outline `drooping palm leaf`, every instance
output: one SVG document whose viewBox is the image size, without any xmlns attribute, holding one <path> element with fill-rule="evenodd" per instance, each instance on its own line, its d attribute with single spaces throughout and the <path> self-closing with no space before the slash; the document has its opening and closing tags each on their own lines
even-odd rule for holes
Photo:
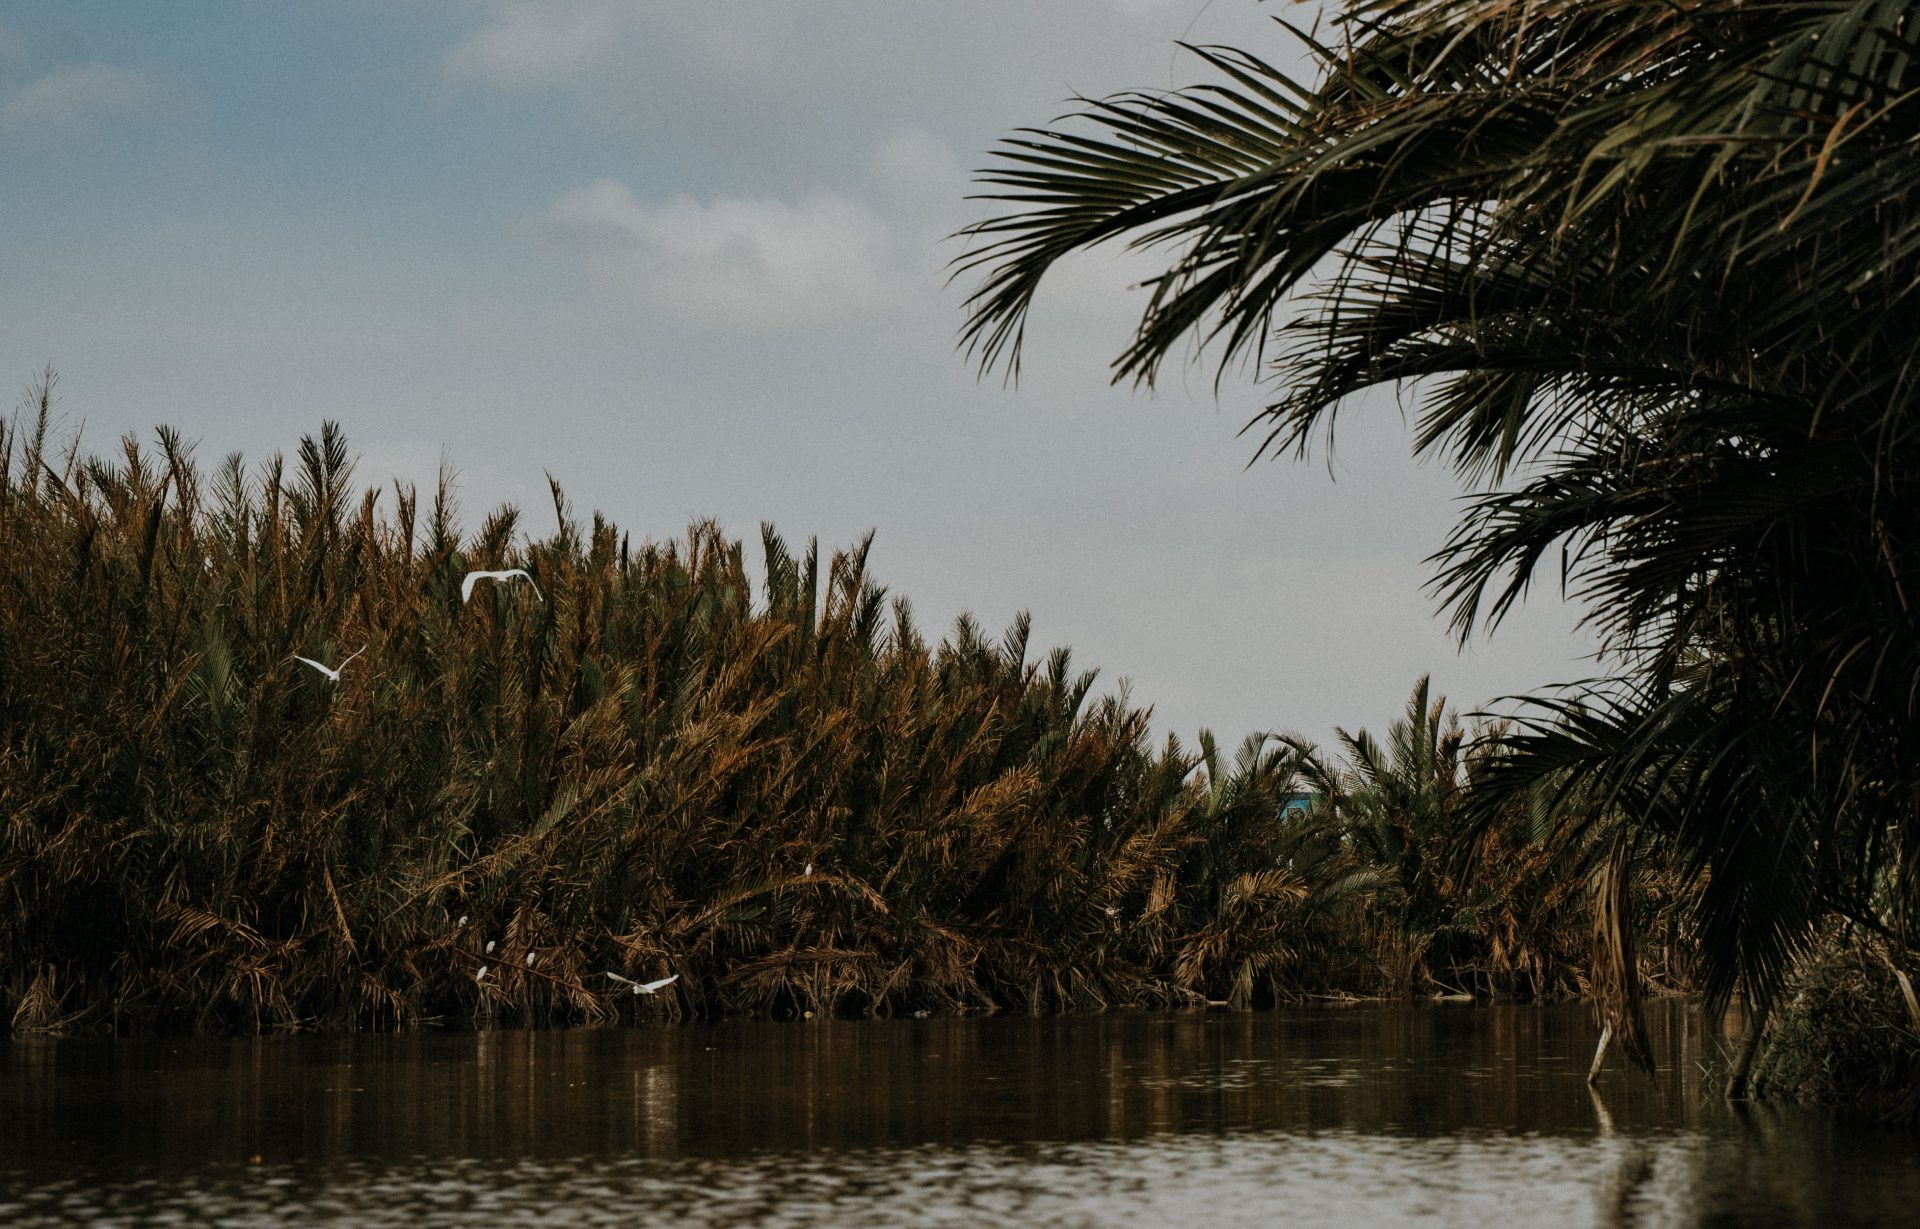
<svg viewBox="0 0 1920 1229">
<path fill-rule="evenodd" d="M 1221 363 L 1270 355 L 1279 395 L 1255 426 L 1265 449 L 1305 448 L 1356 393 L 1411 381 L 1420 389 L 1416 444 L 1484 488 L 1439 554 L 1435 586 L 1461 634 L 1497 621 L 1547 570 L 1586 598 L 1623 677 L 1547 707 L 1510 739 L 1488 785 L 1555 786 L 1570 825 L 1604 806 L 1662 836 L 1706 882 L 1698 918 L 1716 1001 L 1740 981 L 1764 1001 L 1825 912 L 1906 934 L 1920 889 L 1917 753 L 1920 749 L 1920 525 L 1912 506 L 1920 360 L 1920 5 L 1899 0 L 1354 0 L 1335 15 L 1335 44 L 1295 37 L 1307 69 L 1283 70 L 1246 52 L 1198 49 L 1219 81 L 1166 95 L 1123 95 L 1049 131 L 1030 133 L 984 177 L 1011 211 L 979 222 L 959 270 L 984 272 L 963 337 L 984 365 L 1017 364 L 1026 309 L 1045 272 L 1069 252 L 1116 240 L 1167 254 L 1117 378 L 1149 379 L 1188 338 L 1217 344 Z"/>
</svg>

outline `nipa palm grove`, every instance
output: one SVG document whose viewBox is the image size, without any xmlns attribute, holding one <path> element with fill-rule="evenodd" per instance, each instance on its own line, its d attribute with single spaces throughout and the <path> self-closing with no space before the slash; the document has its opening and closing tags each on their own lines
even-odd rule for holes
<svg viewBox="0 0 1920 1229">
<path fill-rule="evenodd" d="M 200 469 L 176 432 L 96 458 L 48 440 L 48 385 L 0 438 L 0 1021 L 24 1030 L 347 1028 L 474 1022 L 608 1022 L 622 1017 L 1086 1010 L 1123 1005 L 1254 1006 L 1317 996 L 1571 996 L 1584 988 L 1591 851 L 1534 841 L 1523 806 L 1493 825 L 1461 818 L 1475 758 L 1459 724 L 1422 684 L 1385 740 L 1354 734 L 1336 763 L 1295 738 L 1252 736 L 1236 752 L 1151 739 L 1148 710 L 1095 688 L 1064 648 L 1033 652 L 1024 615 L 996 637 L 965 617 L 935 643 L 868 573 L 866 541 L 824 560 L 763 528 L 764 575 L 748 577 L 741 543 L 702 523 L 676 541 L 637 543 L 598 516 L 583 525 L 555 485 L 552 532 L 537 538 L 513 507 L 464 532 L 445 484 L 427 496 L 355 486 L 346 440 L 330 425 L 287 460 Z M 1684 982 L 1686 961 L 1664 884 L 1641 891 L 1642 970 L 1660 986 Z M 468 570 L 524 566 L 536 584 L 482 584 L 461 600 Z M 608 974 L 678 982 L 644 1000 Z M 333 680 L 298 658 L 332 665 L 363 649 Z"/>
</svg>

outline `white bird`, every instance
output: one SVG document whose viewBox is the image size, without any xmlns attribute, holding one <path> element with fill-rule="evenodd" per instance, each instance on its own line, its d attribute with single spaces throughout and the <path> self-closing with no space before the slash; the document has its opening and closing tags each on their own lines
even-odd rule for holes
<svg viewBox="0 0 1920 1229">
<path fill-rule="evenodd" d="M 680 975 L 676 974 L 659 980 L 646 983 L 640 983 L 608 970 L 606 976 L 623 985 L 630 987 L 634 995 L 653 994 L 677 980 Z"/>
<path fill-rule="evenodd" d="M 459 928 L 464 928 L 470 920 L 468 915 L 463 915 L 458 919 L 457 926 Z"/>
<path fill-rule="evenodd" d="M 468 572 L 462 581 L 462 596 L 463 604 L 470 600 L 475 583 L 481 579 L 505 580 L 517 577 L 525 579 L 533 589 L 537 599 L 545 601 L 531 576 L 525 569 L 514 568 L 494 571 L 478 570 Z"/>
<path fill-rule="evenodd" d="M 484 949 L 485 953 L 490 955 L 494 952 L 497 942 L 489 940 L 486 944 Z"/>
<path fill-rule="evenodd" d="M 535 965 L 536 953 L 530 951 L 527 954 L 525 962 L 528 967 Z"/>
<path fill-rule="evenodd" d="M 330 668 L 318 661 L 295 654 L 296 659 L 314 668 L 333 682 L 339 682 L 342 670 L 354 659 L 366 651 L 364 645 L 362 650 L 357 651 L 341 662 L 338 667 Z"/>
<path fill-rule="evenodd" d="M 483 965 L 476 975 L 475 979 L 477 983 L 484 981 L 487 975 L 490 970 L 490 966 Z"/>
<path fill-rule="evenodd" d="M 813 864 L 810 862 L 805 865 L 803 872 L 803 876 L 811 876 L 814 872 Z"/>
</svg>

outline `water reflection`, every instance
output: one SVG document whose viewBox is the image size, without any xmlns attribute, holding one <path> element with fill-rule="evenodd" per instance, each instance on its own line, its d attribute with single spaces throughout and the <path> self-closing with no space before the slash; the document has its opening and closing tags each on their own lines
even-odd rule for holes
<svg viewBox="0 0 1920 1229">
<path fill-rule="evenodd" d="M 0 1052 L 0 1223 L 155 1219 L 472 1225 L 510 1218 L 585 1225 L 650 1213 L 684 1224 L 1150 1224 L 1355 1223 L 1658 1225 L 1906 1224 L 1920 1195 L 1920 1153 L 1908 1138 L 1857 1133 L 1807 1114 L 1731 1112 L 1699 1088 L 1700 1020 L 1682 1004 L 1660 1004 L 1651 1025 L 1662 1074 L 1652 1079 L 1610 1071 L 1596 1094 L 1583 1084 L 1593 1031 L 1579 1009 L 1364 1009 L 1258 1014 L 1121 1015 L 1063 1020 L 989 1019 L 221 1040 L 11 1041 Z"/>
</svg>

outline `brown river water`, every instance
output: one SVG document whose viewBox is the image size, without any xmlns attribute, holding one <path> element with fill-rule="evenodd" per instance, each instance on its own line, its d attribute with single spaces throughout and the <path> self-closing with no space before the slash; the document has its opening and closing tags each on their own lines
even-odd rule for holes
<svg viewBox="0 0 1920 1229">
<path fill-rule="evenodd" d="M 0 1224 L 330 1225 L 1043 1226 L 1443 1225 L 1742 1226 L 1920 1225 L 1920 1137 L 1851 1128 L 1814 1113 L 1726 1106 L 1700 1085 L 1699 1058 L 1724 1044 L 1685 1003 L 1653 1004 L 1658 1075 L 1608 1069 L 1595 1096 L 1583 1083 L 1594 1030 L 1580 1007 L 1350 1007 L 1255 1013 L 1118 1014 L 1063 1019 L 985 1018 L 267 1038 L 0 1041 Z"/>
</svg>

